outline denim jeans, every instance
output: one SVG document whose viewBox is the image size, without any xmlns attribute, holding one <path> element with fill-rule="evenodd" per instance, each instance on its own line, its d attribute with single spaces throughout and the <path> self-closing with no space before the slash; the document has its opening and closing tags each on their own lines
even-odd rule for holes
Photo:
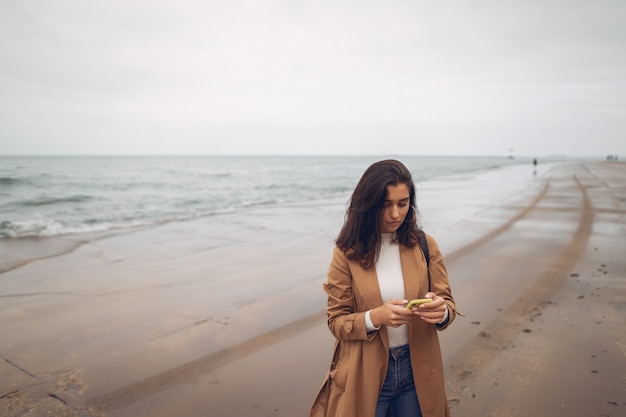
<svg viewBox="0 0 626 417">
<path fill-rule="evenodd" d="M 422 416 L 415 388 L 410 360 L 409 347 L 405 345 L 390 349 L 388 369 L 384 383 L 378 399 L 375 417 L 420 417 Z"/>
</svg>

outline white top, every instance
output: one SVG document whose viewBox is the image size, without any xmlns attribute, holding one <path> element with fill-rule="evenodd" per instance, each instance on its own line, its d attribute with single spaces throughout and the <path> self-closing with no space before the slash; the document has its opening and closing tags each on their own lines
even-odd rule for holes
<svg viewBox="0 0 626 417">
<path fill-rule="evenodd" d="M 384 303 L 394 299 L 405 299 L 404 279 L 402 273 L 402 268 L 400 256 L 399 244 L 391 242 L 395 234 L 391 233 L 383 233 L 381 236 L 381 247 L 379 256 L 376 265 L 376 270 L 381 296 Z M 390 348 L 407 344 L 408 342 L 408 332 L 405 324 L 396 328 L 390 327 L 387 328 Z"/>
</svg>

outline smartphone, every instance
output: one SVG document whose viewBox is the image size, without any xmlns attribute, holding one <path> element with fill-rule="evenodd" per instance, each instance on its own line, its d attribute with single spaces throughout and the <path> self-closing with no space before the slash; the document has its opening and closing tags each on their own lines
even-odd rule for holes
<svg viewBox="0 0 626 417">
<path fill-rule="evenodd" d="M 420 305 L 426 303 L 433 301 L 433 300 L 429 298 L 425 298 L 423 299 L 414 299 L 408 302 L 405 308 L 407 309 L 411 309 Z"/>
</svg>

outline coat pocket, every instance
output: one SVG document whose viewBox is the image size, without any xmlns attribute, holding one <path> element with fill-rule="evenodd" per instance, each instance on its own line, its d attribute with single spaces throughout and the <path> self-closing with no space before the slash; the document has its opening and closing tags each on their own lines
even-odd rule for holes
<svg viewBox="0 0 626 417">
<path fill-rule="evenodd" d="M 348 377 L 348 356 L 349 349 L 345 349 L 345 346 L 340 343 L 334 355 L 329 372 L 329 377 L 331 381 L 334 388 L 342 392 L 345 391 Z"/>
<path fill-rule="evenodd" d="M 342 392 L 346 390 L 345 389 L 347 378 L 347 372 L 340 368 L 339 370 L 337 369 L 330 371 L 329 376 L 333 388 L 338 390 Z"/>
<path fill-rule="evenodd" d="M 325 417 L 338 415 L 337 410 L 339 409 L 345 388 L 346 377 L 341 378 L 339 379 L 344 381 L 340 388 L 337 384 L 338 370 L 340 362 L 340 344 L 337 340 L 329 371 L 313 405 L 310 413 L 310 417 Z"/>
</svg>

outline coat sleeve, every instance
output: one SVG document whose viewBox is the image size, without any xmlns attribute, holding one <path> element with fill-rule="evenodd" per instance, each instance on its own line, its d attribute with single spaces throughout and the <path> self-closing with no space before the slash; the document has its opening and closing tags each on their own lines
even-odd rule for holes
<svg viewBox="0 0 626 417">
<path fill-rule="evenodd" d="M 437 326 L 437 330 L 442 330 L 452 323 L 456 317 L 457 312 L 456 308 L 456 304 L 452 295 L 451 288 L 449 283 L 447 270 L 441 252 L 437 243 L 433 237 L 426 234 L 430 258 L 430 264 L 429 268 L 430 274 L 430 291 L 444 299 L 448 307 L 449 316 L 446 322 Z"/>
<path fill-rule="evenodd" d="M 375 332 L 368 334 L 365 322 L 365 311 L 357 311 L 352 276 L 349 263 L 344 252 L 337 247 L 334 247 L 333 256 L 329 268 L 326 281 L 323 286 L 324 291 L 328 297 L 327 305 L 328 327 L 337 340 L 372 340 L 375 336 Z"/>
</svg>

